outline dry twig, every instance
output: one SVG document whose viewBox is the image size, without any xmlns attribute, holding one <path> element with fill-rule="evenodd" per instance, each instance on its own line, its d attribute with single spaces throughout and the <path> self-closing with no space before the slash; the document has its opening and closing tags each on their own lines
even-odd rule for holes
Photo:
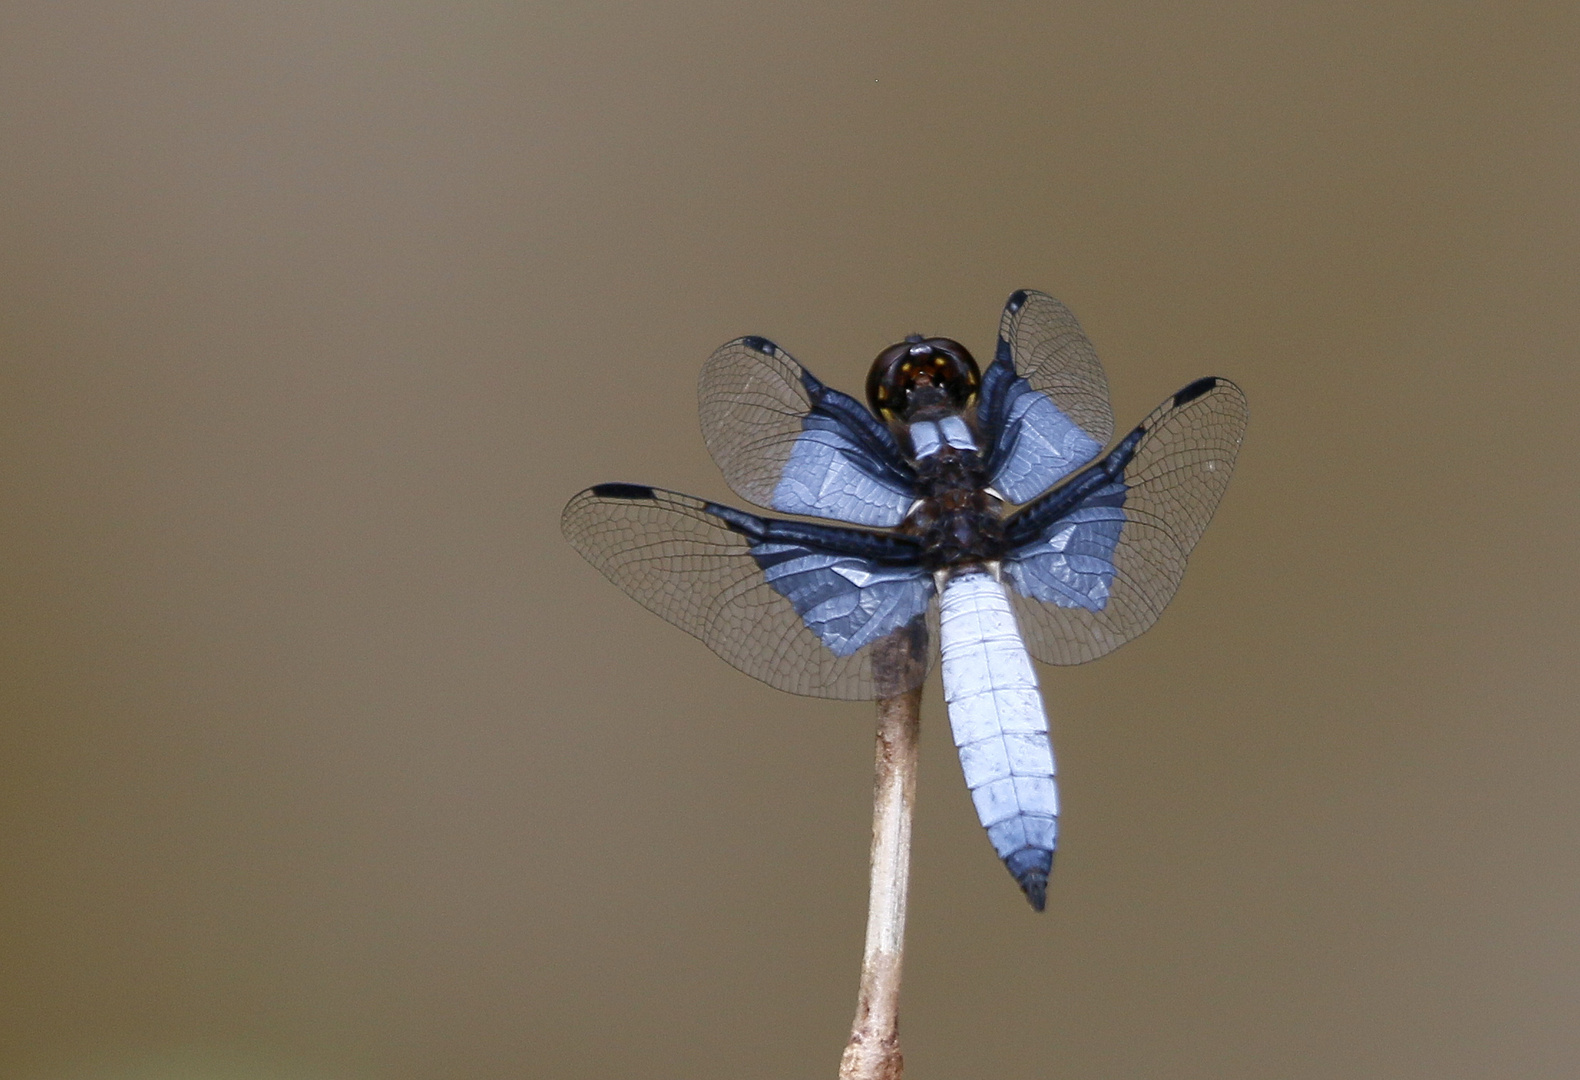
<svg viewBox="0 0 1580 1080">
<path fill-rule="evenodd" d="M 878 699 L 869 913 L 857 1008 L 851 1036 L 840 1063 L 839 1080 L 900 1080 L 903 1064 L 898 1037 L 898 1004 L 903 954 L 912 824 L 916 782 L 921 691 L 919 687 Z M 902 631 L 885 643 L 888 647 L 878 659 L 880 680 L 893 688 L 916 680 L 905 676 L 925 661 L 925 640 Z"/>
</svg>

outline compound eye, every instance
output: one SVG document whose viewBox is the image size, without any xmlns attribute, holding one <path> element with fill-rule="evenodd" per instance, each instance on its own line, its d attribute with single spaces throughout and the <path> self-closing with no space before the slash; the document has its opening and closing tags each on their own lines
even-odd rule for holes
<svg viewBox="0 0 1580 1080">
<path fill-rule="evenodd" d="M 868 401 L 875 413 L 887 422 L 906 420 L 914 409 L 927 405 L 950 405 L 957 410 L 964 409 L 978 389 L 980 376 L 976 363 L 964 346 L 950 339 L 913 337 L 884 350 L 874 362 L 867 383 Z"/>
<path fill-rule="evenodd" d="M 963 409 L 979 389 L 980 375 L 975 361 L 963 345 L 948 339 L 932 339 L 929 343 L 933 348 L 930 373 L 932 384 L 945 389 L 956 409 Z"/>
</svg>

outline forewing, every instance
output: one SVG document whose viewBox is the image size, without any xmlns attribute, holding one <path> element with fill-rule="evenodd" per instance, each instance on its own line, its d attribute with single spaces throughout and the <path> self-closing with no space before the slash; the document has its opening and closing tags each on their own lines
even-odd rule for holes
<svg viewBox="0 0 1580 1080">
<path fill-rule="evenodd" d="M 645 607 L 695 636 L 734 667 L 779 689 L 810 696 L 857 700 L 891 696 L 920 684 L 929 666 L 931 576 L 912 557 L 917 550 L 912 541 L 879 533 L 762 518 L 680 494 L 629 484 L 606 484 L 583 491 L 570 501 L 562 516 L 563 533 L 582 556 Z"/>
<path fill-rule="evenodd" d="M 1230 479 L 1247 420 L 1246 399 L 1238 387 L 1223 378 L 1206 378 L 1191 384 L 1160 406 L 1104 459 L 1005 521 L 1012 552 L 1004 565 L 1025 640 L 1034 657 L 1048 664 L 1074 664 L 1099 657 L 1145 631 L 1155 622 L 1176 591 L 1190 553 L 1208 523 Z"/>
<path fill-rule="evenodd" d="M 984 374 L 976 415 L 988 450 L 988 472 L 992 486 L 1012 503 L 1027 503 L 1096 456 L 1112 435 L 1113 423 L 1105 376 L 1093 347 L 1069 309 L 1048 294 L 1023 290 L 1011 295 L 1001 318 L 995 359 Z"/>
<path fill-rule="evenodd" d="M 720 347 L 704 366 L 699 385 L 699 411 L 705 442 L 731 487 L 750 502 L 780 511 L 880 527 L 898 526 L 915 499 L 915 475 L 892 435 L 859 401 L 824 386 L 778 346 L 760 337 L 743 337 Z"/>
</svg>

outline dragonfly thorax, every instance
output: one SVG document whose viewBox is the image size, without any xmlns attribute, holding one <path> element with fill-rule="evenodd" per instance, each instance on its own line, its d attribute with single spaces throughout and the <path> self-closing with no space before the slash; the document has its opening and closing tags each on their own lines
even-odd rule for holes
<svg viewBox="0 0 1580 1080">
<path fill-rule="evenodd" d="M 925 564 L 933 570 L 992 562 L 1004 558 L 1005 546 L 1001 502 L 987 492 L 987 478 L 978 452 L 946 445 L 937 452 L 916 461 L 921 494 L 901 528 L 922 540 Z"/>
</svg>

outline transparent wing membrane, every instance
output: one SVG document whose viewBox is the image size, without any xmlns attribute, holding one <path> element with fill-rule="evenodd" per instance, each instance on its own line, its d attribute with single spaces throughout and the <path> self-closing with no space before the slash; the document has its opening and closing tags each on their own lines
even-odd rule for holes
<svg viewBox="0 0 1580 1080">
<path fill-rule="evenodd" d="M 572 499 L 561 516 L 563 533 L 580 554 L 646 608 L 695 636 L 734 667 L 783 691 L 818 697 L 860 699 L 891 696 L 922 683 L 937 634 L 928 631 L 932 578 L 914 562 L 911 541 L 862 530 L 766 519 L 676 493 L 634 485 L 610 484 L 588 489 Z"/>
<path fill-rule="evenodd" d="M 898 526 L 915 497 L 915 475 L 888 429 L 855 399 L 824 386 L 778 346 L 760 337 L 742 337 L 719 348 L 705 364 L 699 382 L 699 414 L 706 444 L 733 490 L 754 504 L 781 511 L 881 527 Z"/>
<path fill-rule="evenodd" d="M 1232 473 L 1247 421 L 1246 398 L 1237 386 L 1222 378 L 1205 378 L 1191 384 L 1162 404 L 1107 456 L 1005 521 L 1013 551 L 1005 566 L 1022 632 L 1033 656 L 1048 664 L 1074 664 L 1100 657 L 1143 632 L 1155 622 L 1176 591 L 1190 553 L 1211 518 Z"/>
<path fill-rule="evenodd" d="M 1112 435 L 1113 423 L 1105 375 L 1091 343 L 1068 308 L 1045 293 L 1023 290 L 1011 295 L 1001 318 L 995 360 L 985 372 L 978 405 L 978 421 L 989 441 L 987 469 L 993 486 L 1013 502 L 1026 503 L 1095 457 Z"/>
</svg>

